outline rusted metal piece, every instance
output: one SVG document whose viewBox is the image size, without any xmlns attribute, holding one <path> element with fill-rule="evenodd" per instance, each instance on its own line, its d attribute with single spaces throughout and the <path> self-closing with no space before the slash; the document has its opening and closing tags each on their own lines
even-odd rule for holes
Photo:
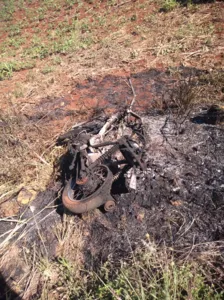
<svg viewBox="0 0 224 300">
<path fill-rule="evenodd" d="M 101 186 L 98 187 L 97 190 L 87 197 L 86 197 L 79 199 L 75 199 L 74 196 L 74 191 L 79 188 L 79 186 L 76 181 L 75 184 L 72 179 L 69 180 L 63 192 L 62 199 L 62 201 L 65 207 L 69 210 L 74 213 L 80 214 L 89 211 L 102 205 L 110 199 L 109 201 L 114 201 L 111 195 L 110 196 L 110 191 L 113 180 L 113 175 L 112 173 L 107 166 L 101 164 L 101 168 L 103 168 L 105 172 L 105 177 L 104 181 Z"/>
<path fill-rule="evenodd" d="M 94 162 L 93 166 L 95 166 L 103 162 L 104 161 L 113 154 L 119 149 L 122 153 L 124 157 L 130 165 L 136 163 L 140 166 L 143 171 L 145 169 L 145 165 L 144 164 L 141 160 L 141 155 L 138 155 L 135 150 L 133 146 L 132 147 L 131 142 L 133 142 L 128 136 L 124 136 L 115 142 L 108 142 L 99 144 L 94 146 L 95 148 L 99 148 L 104 146 L 113 145 L 115 145 L 105 153 Z"/>
<path fill-rule="evenodd" d="M 111 212 L 115 209 L 116 203 L 115 205 L 115 201 L 111 200 L 108 200 L 104 205 L 104 207 L 105 211 L 110 212 Z"/>
<path fill-rule="evenodd" d="M 85 178 L 81 178 L 77 179 L 76 183 L 79 185 L 83 185 L 87 183 L 88 179 L 88 177 L 83 177 Z"/>
</svg>

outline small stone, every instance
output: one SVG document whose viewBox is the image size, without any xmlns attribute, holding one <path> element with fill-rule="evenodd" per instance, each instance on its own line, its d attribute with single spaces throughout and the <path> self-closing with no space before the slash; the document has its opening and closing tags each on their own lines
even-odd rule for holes
<svg viewBox="0 0 224 300">
<path fill-rule="evenodd" d="M 18 204 L 26 205 L 32 201 L 36 196 L 37 192 L 32 189 L 27 188 L 23 188 L 18 195 L 17 200 L 20 203 Z"/>
<path fill-rule="evenodd" d="M 136 217 L 138 221 L 143 221 L 144 217 L 145 217 L 145 213 L 143 212 L 139 212 L 141 213 L 138 213 Z"/>
<path fill-rule="evenodd" d="M 32 212 L 36 211 L 35 210 L 35 206 L 30 206 L 31 213 Z"/>
<path fill-rule="evenodd" d="M 148 240 L 150 240 L 150 236 L 149 233 L 146 233 L 145 238 Z"/>
<path fill-rule="evenodd" d="M 19 207 L 20 208 L 17 202 L 15 201 L 7 201 L 3 203 L 2 202 L 1 207 L 0 216 L 3 217 L 11 217 L 17 215 L 19 211 Z"/>
<path fill-rule="evenodd" d="M 172 205 L 177 207 L 183 205 L 183 201 L 179 200 L 172 200 L 170 201 Z"/>
</svg>

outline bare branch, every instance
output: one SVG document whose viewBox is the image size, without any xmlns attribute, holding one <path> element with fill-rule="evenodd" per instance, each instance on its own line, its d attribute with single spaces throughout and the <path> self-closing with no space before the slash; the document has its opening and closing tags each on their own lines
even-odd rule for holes
<svg viewBox="0 0 224 300">
<path fill-rule="evenodd" d="M 129 83 L 132 90 L 133 96 L 133 98 L 129 108 L 129 109 L 131 112 L 136 99 L 136 94 L 133 86 L 132 83 L 131 79 L 129 77 Z"/>
</svg>

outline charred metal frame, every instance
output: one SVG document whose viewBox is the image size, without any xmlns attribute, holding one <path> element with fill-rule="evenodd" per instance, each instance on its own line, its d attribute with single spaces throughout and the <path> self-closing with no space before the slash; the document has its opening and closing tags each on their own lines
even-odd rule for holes
<svg viewBox="0 0 224 300">
<path fill-rule="evenodd" d="M 73 160 L 70 166 L 70 170 L 72 171 L 72 176 L 65 186 L 62 197 L 62 201 L 65 207 L 74 213 L 80 214 L 86 212 L 103 205 L 106 211 L 112 211 L 115 207 L 115 201 L 111 194 L 112 184 L 123 174 L 133 167 L 139 167 L 143 172 L 145 169 L 145 165 L 143 161 L 143 151 L 137 143 L 128 136 L 126 135 L 113 142 L 104 142 L 92 145 L 88 139 L 88 143 L 72 149 L 72 144 L 70 149 L 73 154 Z M 97 150 L 101 148 L 111 146 L 111 148 L 104 153 L 93 162 L 90 163 L 87 152 L 88 146 Z M 141 140 L 143 145 L 145 145 L 144 133 L 141 129 L 141 123 L 139 124 L 134 123 L 131 125 L 133 130 Z M 114 160 L 110 158 L 119 150 L 124 159 L 118 160 Z"/>
</svg>

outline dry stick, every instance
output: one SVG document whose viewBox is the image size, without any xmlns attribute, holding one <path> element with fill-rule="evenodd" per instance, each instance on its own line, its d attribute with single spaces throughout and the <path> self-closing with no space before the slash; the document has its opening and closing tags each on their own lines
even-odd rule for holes
<svg viewBox="0 0 224 300">
<path fill-rule="evenodd" d="M 28 229 L 28 230 L 21 233 L 21 234 L 15 242 L 15 243 L 20 240 L 29 232 L 36 226 L 34 224 L 33 226 Z M 37 222 L 40 224 L 42 222 L 52 214 L 56 212 L 54 210 L 52 211 L 40 220 Z"/>
<path fill-rule="evenodd" d="M 36 157 L 40 159 L 41 162 L 49 166 L 51 165 L 45 160 L 45 159 L 40 156 L 34 151 L 33 153 L 34 153 Z"/>
<path fill-rule="evenodd" d="M 193 243 L 191 248 L 185 259 L 185 261 L 188 261 L 188 257 L 189 258 L 191 254 L 194 249 L 195 243 L 195 233 L 193 236 Z"/>
<path fill-rule="evenodd" d="M 9 222 L 20 223 L 24 223 L 24 221 L 22 220 L 12 219 L 6 218 L 2 218 L 1 217 L 0 222 Z"/>
<path fill-rule="evenodd" d="M 8 242 L 14 235 L 18 233 L 18 230 L 30 221 L 35 217 L 41 213 L 41 212 L 50 207 L 49 206 L 58 198 L 58 196 L 54 198 L 48 205 L 43 208 L 38 212 L 34 215 L 28 219 L 23 221 L 25 222 L 18 225 L 17 223 L 16 227 L 11 230 L 8 231 L 1 235 L 0 237 L 7 235 L 7 237 L 4 241 L 0 243 L 0 249 L 4 247 L 4 244 Z M 22 232 L 18 238 L 15 242 L 15 243 L 25 236 L 32 228 L 33 230 L 34 225 L 31 227 L 26 231 Z M 40 223 L 46 219 L 46 217 L 47 217 L 53 213 L 55 212 L 53 211 L 51 211 L 48 215 L 41 219 L 39 222 Z M 58 193 L 59 193 L 63 190 L 61 188 Z"/>
<path fill-rule="evenodd" d="M 145 106 L 141 106 L 137 100 L 136 99 L 136 94 L 133 86 L 132 83 L 131 79 L 129 77 L 129 84 L 128 86 L 132 89 L 133 97 L 132 101 L 128 110 L 128 113 L 130 113 L 137 118 L 139 118 L 141 121 L 141 117 L 132 111 L 132 107 L 133 107 L 136 101 L 138 103 L 138 107 L 140 107 L 140 108 Z"/>
<path fill-rule="evenodd" d="M 133 1 L 131 0 L 127 1 L 126 1 L 116 5 L 115 8 L 122 6 L 131 2 Z"/>
<path fill-rule="evenodd" d="M 181 237 L 187 233 L 193 225 L 195 221 L 195 220 L 194 218 L 190 224 L 186 229 L 180 236 Z"/>
<path fill-rule="evenodd" d="M 126 230 L 125 229 L 125 234 L 130 248 L 133 261 L 138 277 L 138 279 L 140 283 L 141 296 L 143 300 L 145 299 L 144 292 L 142 284 L 141 276 L 139 270 L 138 265 L 137 267 L 137 262 L 135 256 L 130 240 Z M 141 298 L 137 295 L 139 294 L 134 290 L 135 293 L 138 298 Z"/>
<path fill-rule="evenodd" d="M 8 201 L 12 196 L 13 195 L 17 194 L 22 189 L 24 185 L 22 184 L 18 185 L 17 188 L 16 186 L 14 190 L 11 190 L 4 194 L 0 196 L 0 206 L 4 203 Z M 4 197 L 5 197 L 8 196 L 5 200 Z"/>
<path fill-rule="evenodd" d="M 37 223 L 35 215 L 34 215 L 32 211 L 33 216 L 37 231 L 39 237 L 42 243 L 47 257 L 48 257 L 48 252 L 44 242 L 43 238 L 41 234 L 40 229 Z"/>
<path fill-rule="evenodd" d="M 129 77 L 129 83 L 132 90 L 133 96 L 133 98 L 129 108 L 129 111 L 132 111 L 132 108 L 135 102 L 136 98 L 136 94 L 133 86 L 132 83 L 131 79 Z"/>
<path fill-rule="evenodd" d="M 26 297 L 24 297 L 27 292 L 28 288 L 29 288 L 30 284 L 34 277 L 36 273 L 35 269 L 36 257 L 36 245 L 34 242 L 33 249 L 34 249 L 33 254 L 32 264 L 32 268 L 30 272 L 30 276 L 27 281 L 24 293 L 23 294 L 24 299 Z"/>
</svg>

